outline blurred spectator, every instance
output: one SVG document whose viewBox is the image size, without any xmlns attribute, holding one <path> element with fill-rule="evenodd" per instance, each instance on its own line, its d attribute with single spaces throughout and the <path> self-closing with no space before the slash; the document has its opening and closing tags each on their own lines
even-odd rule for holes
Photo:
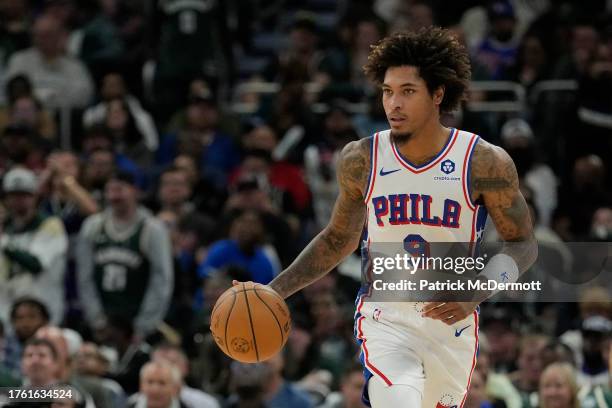
<svg viewBox="0 0 612 408">
<path fill-rule="evenodd" d="M 35 339 L 43 339 L 48 341 L 53 344 L 58 356 L 56 374 L 59 380 L 64 381 L 68 380 L 71 375 L 71 365 L 68 340 L 61 328 L 51 325 L 46 325 L 37 330 L 34 336 Z"/>
<path fill-rule="evenodd" d="M 505 407 L 504 402 L 492 403 L 489 399 L 486 392 L 486 384 L 482 374 L 480 371 L 476 370 L 472 374 L 470 381 L 469 392 L 468 390 L 464 405 L 462 404 L 465 408 L 488 408 Z"/>
<path fill-rule="evenodd" d="M 565 363 L 553 363 L 546 368 L 541 376 L 539 384 L 539 408 L 579 408 L 578 394 L 578 390 L 575 379 L 573 368 L 569 365 Z"/>
<path fill-rule="evenodd" d="M 271 192 L 278 207 L 289 213 L 297 214 L 303 217 L 310 204 L 310 196 L 308 187 L 305 182 L 301 166 L 284 160 L 276 160 L 278 142 L 277 135 L 273 129 L 258 118 L 253 118 L 247 126 L 247 130 L 242 137 L 242 142 L 244 151 L 242 165 L 232 176 L 233 181 L 249 174 L 258 176 L 274 189 L 279 190 L 275 193 Z M 279 200 L 281 191 L 289 193 L 291 203 L 280 204 Z M 286 205 L 290 204 L 293 208 Z"/>
<path fill-rule="evenodd" d="M 559 362 L 562 363 L 567 363 L 575 367 L 574 355 L 571 348 L 557 339 L 552 339 L 544 348 L 542 351 L 542 355 L 541 357 L 543 366 L 546 367 L 551 364 Z"/>
<path fill-rule="evenodd" d="M 159 177 L 159 185 L 157 194 L 157 198 L 159 205 L 159 212 L 169 212 L 175 215 L 178 219 L 187 215 L 194 210 L 194 206 L 190 199 L 192 195 L 191 186 L 189 182 L 187 173 L 181 169 L 175 166 L 170 166 L 162 171 Z"/>
<path fill-rule="evenodd" d="M 590 237 L 595 240 L 598 240 L 608 242 L 612 241 L 612 209 L 607 207 L 597 209 L 593 215 L 591 226 L 591 230 Z"/>
<path fill-rule="evenodd" d="M 514 386 L 519 392 L 523 401 L 523 406 L 528 406 L 532 397 L 532 393 L 537 393 L 540 377 L 544 368 L 542 362 L 542 352 L 549 340 L 546 336 L 535 334 L 527 334 L 521 338 L 519 345 L 519 350 L 517 364 L 518 370 L 508 375 Z"/>
<path fill-rule="evenodd" d="M 504 373 L 512 371 L 516 368 L 516 362 L 520 337 L 518 331 L 518 324 L 516 312 L 511 311 L 509 307 L 500 306 L 502 307 L 489 307 L 483 311 L 481 331 L 483 331 L 489 341 L 491 366 L 494 371 Z"/>
<path fill-rule="evenodd" d="M 34 131 L 28 127 L 20 126 L 9 126 L 5 128 L 0 142 L 2 146 L 0 150 L 0 155 L 2 162 L 2 167 L 4 171 L 8 171 L 12 166 L 23 166 L 36 172 L 41 171 L 45 166 L 45 145 Z"/>
<path fill-rule="evenodd" d="M 151 348 L 149 344 L 143 341 L 140 337 L 135 335 L 133 326 L 130 320 L 116 315 L 114 316 L 110 315 L 106 326 L 97 330 L 94 334 L 95 336 L 105 348 L 105 355 L 107 355 L 110 362 L 108 377 L 120 384 L 126 395 L 130 395 L 137 392 L 139 388 L 139 374 L 141 369 L 150 359 L 150 354 Z"/>
<path fill-rule="evenodd" d="M 32 82 L 36 95 L 47 105 L 57 107 L 64 106 L 72 108 L 81 108 L 91 101 L 93 93 L 93 84 L 87 69 L 80 61 L 64 54 L 65 27 L 56 19 L 48 15 L 43 15 L 36 20 L 33 27 L 33 41 L 34 47 L 15 53 L 9 61 L 7 77 L 11 78 L 18 74 L 26 74 Z"/>
<path fill-rule="evenodd" d="M 12 0 L 0 2 L 0 66 L 6 65 L 12 54 L 30 46 L 30 15 L 29 2 L 26 0 Z"/>
<path fill-rule="evenodd" d="M 150 134 L 143 134 L 140 127 L 137 125 L 137 121 L 125 100 L 120 98 L 116 98 L 106 102 L 105 117 L 102 123 L 110 130 L 115 144 L 116 151 L 125 155 L 135 162 L 139 166 L 145 168 L 152 163 L 154 151 L 157 149 L 158 142 L 156 137 L 156 133 Z M 154 128 L 148 130 L 154 130 Z"/>
<path fill-rule="evenodd" d="M 120 27 L 115 23 L 114 18 L 119 10 L 119 1 L 115 0 L 104 0 L 89 4 L 79 4 L 81 13 L 87 20 L 83 24 L 79 31 L 79 40 L 77 45 L 70 51 L 86 64 L 96 83 L 100 81 L 105 72 L 121 65 L 125 54 L 125 48 L 121 36 Z"/>
<path fill-rule="evenodd" d="M 22 370 L 24 377 L 24 385 L 36 387 L 46 387 L 60 381 L 58 374 L 58 361 L 60 357 L 54 345 L 49 340 L 35 338 L 28 341 L 25 345 L 22 360 Z"/>
<path fill-rule="evenodd" d="M 612 155 L 612 146 L 608 138 L 612 125 L 612 99 L 609 95 L 612 91 L 612 41 L 607 39 L 598 45 L 592 58 L 588 63 L 586 70 L 579 79 L 579 87 L 577 97 L 578 110 L 577 115 L 579 121 L 576 131 L 587 136 L 579 142 L 574 139 L 567 140 L 568 157 L 575 157 L 580 154 L 595 153 L 605 157 Z"/>
<path fill-rule="evenodd" d="M 278 353 L 263 363 L 267 366 L 269 372 L 265 388 L 265 398 L 269 407 L 274 408 L 292 407 L 297 408 L 309 408 L 314 406 L 309 397 L 304 391 L 300 390 L 294 385 L 288 382 L 283 378 L 284 358 L 282 353 Z"/>
<path fill-rule="evenodd" d="M 271 375 L 269 366 L 263 363 L 248 364 L 235 361 L 231 363 L 231 387 L 232 393 L 227 400 L 225 406 L 227 408 L 271 408 L 265 401 L 265 392 L 266 386 Z"/>
<path fill-rule="evenodd" d="M 519 83 L 524 86 L 528 92 L 535 83 L 542 80 L 550 79 L 552 75 L 552 68 L 550 58 L 548 52 L 539 36 L 534 34 L 526 34 L 522 39 L 518 47 L 517 56 L 515 63 L 507 68 L 507 72 L 502 76 L 507 79 Z"/>
<path fill-rule="evenodd" d="M 317 352 L 313 362 L 317 368 L 328 370 L 333 376 L 336 385 L 347 363 L 358 351 L 353 339 L 352 326 L 348 324 L 341 302 L 342 296 L 334 290 L 338 289 L 334 285 L 331 290 L 312 291 L 306 294 L 310 306 L 309 311 L 309 317 L 313 324 L 311 332 L 313 344 Z"/>
<path fill-rule="evenodd" d="M 77 333 L 68 329 L 62 329 L 56 326 L 45 326 L 36 331 L 35 340 L 45 340 L 52 344 L 57 352 L 56 369 L 56 375 L 59 382 L 66 384 L 74 388 L 85 400 L 87 408 L 96 408 L 92 395 L 96 395 L 102 403 L 101 394 L 103 391 L 98 384 L 92 383 L 84 383 L 75 375 L 72 365 L 72 356 L 73 348 L 80 347 L 81 338 Z M 100 406 L 109 407 L 109 404 L 100 403 Z"/>
<path fill-rule="evenodd" d="M 124 154 L 117 151 L 113 134 L 109 128 L 104 125 L 95 125 L 85 131 L 82 143 L 82 151 L 85 164 L 84 175 L 84 184 L 88 189 L 100 203 L 102 198 L 100 194 L 95 194 L 93 190 L 101 192 L 103 189 L 106 181 L 114 169 L 130 173 L 135 177 L 137 184 L 140 188 L 146 188 L 148 180 L 143 170 L 130 158 Z"/>
<path fill-rule="evenodd" d="M 324 403 L 320 408 L 361 408 L 365 407 L 362 401 L 362 391 L 365 384 L 365 379 L 362 364 L 354 363 L 346 369 L 342 376 L 340 384 L 340 388 L 338 392 L 334 392 L 327 396 Z"/>
<path fill-rule="evenodd" d="M 585 23 L 577 23 L 571 28 L 570 45 L 570 49 L 568 54 L 561 57 L 555 65 L 554 70 L 554 77 L 566 79 L 579 79 L 587 70 L 589 64 L 592 60 L 596 52 L 599 42 L 599 35 L 597 29 L 593 24 Z"/>
<path fill-rule="evenodd" d="M 185 154 L 193 157 L 197 160 L 201 176 L 208 179 L 216 186 L 224 185 L 229 172 L 239 164 L 239 151 L 230 137 L 218 129 L 219 109 L 210 93 L 190 98 L 186 113 L 186 121 L 184 127 L 175 134 L 168 134 L 163 137 L 157 157 L 158 164 L 168 164 L 178 155 Z"/>
<path fill-rule="evenodd" d="M 480 373 L 484 382 L 487 398 L 498 406 L 504 406 L 508 408 L 523 408 L 523 402 L 520 394 L 514 386 L 506 374 L 497 373 L 491 366 L 489 342 L 484 334 L 479 335 L 479 345 L 477 361 L 475 371 Z"/>
<path fill-rule="evenodd" d="M 378 131 L 385 128 L 388 124 L 384 110 L 380 102 L 382 97 L 380 91 L 378 91 L 367 98 L 367 104 L 368 108 L 366 113 L 358 113 L 352 116 L 353 126 L 358 133 L 360 138 L 372 136 Z"/>
<path fill-rule="evenodd" d="M 45 305 L 36 299 L 27 297 L 16 299 L 11 308 L 10 320 L 11 326 L 5 335 L 2 357 L 0 360 L 0 365 L 7 369 L 12 375 L 19 376 L 20 372 L 20 363 L 24 345 L 29 340 L 33 337 L 38 329 L 48 324 L 50 318 L 49 313 Z"/>
<path fill-rule="evenodd" d="M 77 234 L 80 229 L 82 222 L 86 217 L 99 211 L 98 203 L 80 183 L 81 165 L 77 156 L 69 151 L 59 151 L 50 155 L 47 160 L 48 166 L 41 176 L 39 188 L 44 193 L 41 207 L 48 213 L 61 218 L 70 237 Z"/>
<path fill-rule="evenodd" d="M 264 78 L 268 81 L 277 81 L 283 83 L 295 81 L 302 82 L 322 82 L 323 78 L 318 71 L 322 56 L 318 48 L 319 36 L 317 30 L 317 25 L 313 15 L 305 13 L 299 14 L 298 12 L 293 23 L 290 28 L 287 36 L 288 40 L 285 49 L 280 52 L 278 56 L 274 56 L 264 73 Z"/>
<path fill-rule="evenodd" d="M 302 215 L 309 203 L 309 194 L 308 189 L 302 177 L 300 168 L 287 163 L 273 163 L 272 159 L 271 152 L 261 149 L 252 149 L 244 152 L 242 162 L 239 168 L 237 169 L 232 181 L 232 187 L 239 188 L 239 184 L 244 184 L 255 180 L 266 191 L 272 202 L 275 208 L 288 215 Z"/>
<path fill-rule="evenodd" d="M 50 114 L 33 95 L 29 94 L 15 96 L 9 95 L 9 100 L 8 109 L 0 109 L 0 129 L 4 130 L 8 126 L 20 126 L 29 128 L 48 141 L 54 141 L 56 137 L 57 127 L 54 120 Z M 13 80 L 20 78 L 17 75 Z"/>
<path fill-rule="evenodd" d="M 101 101 L 97 104 L 88 108 L 83 115 L 83 127 L 89 128 L 97 124 L 105 122 L 111 128 L 108 117 L 110 109 L 116 109 L 116 105 L 115 101 L 122 101 L 123 106 L 127 108 L 129 119 L 133 120 L 133 128 L 128 129 L 131 132 L 136 132 L 140 134 L 144 143 L 148 150 L 153 151 L 157 150 L 159 143 L 159 137 L 152 117 L 141 105 L 138 99 L 129 93 L 124 79 L 120 73 L 116 72 L 110 72 L 103 76 L 100 92 L 100 97 Z M 127 135 L 129 137 L 134 137 L 137 135 Z"/>
<path fill-rule="evenodd" d="M 187 105 L 183 106 L 175 112 L 169 120 L 165 129 L 165 133 L 170 134 L 177 133 L 186 126 L 188 121 L 189 101 L 202 100 L 211 100 L 211 103 L 215 102 L 213 93 L 208 82 L 203 78 L 199 77 L 194 79 L 190 82 L 186 100 Z M 240 117 L 230 109 L 218 109 L 218 127 L 220 132 L 229 135 L 235 135 L 239 133 L 240 129 Z"/>
<path fill-rule="evenodd" d="M 430 2 L 419 0 L 408 2 L 397 1 L 392 19 L 390 22 L 390 28 L 389 32 L 394 33 L 400 31 L 411 31 L 416 32 L 423 28 L 429 27 L 435 24 L 433 9 Z"/>
<path fill-rule="evenodd" d="M 166 361 L 154 361 L 148 363 L 143 366 L 140 372 L 140 384 L 139 393 L 134 395 L 129 399 L 127 407 L 130 408 L 188 408 L 178 398 L 181 382 L 181 376 L 178 368 Z"/>
<path fill-rule="evenodd" d="M 275 252 L 264 244 L 264 226 L 261 216 L 255 210 L 246 210 L 235 215 L 229 226 L 229 239 L 220 240 L 211 246 L 207 256 L 198 268 L 198 273 L 201 278 L 205 278 L 227 266 L 232 265 L 245 268 L 248 273 L 248 279 L 260 283 L 266 284 L 280 272 L 280 265 Z"/>
<path fill-rule="evenodd" d="M 304 154 L 304 163 L 307 180 L 313 195 L 313 205 L 318 228 L 323 228 L 329 221 L 335 200 L 338 194 L 338 187 L 335 170 L 340 152 L 347 143 L 359 138 L 350 121 L 350 116 L 341 100 L 332 105 L 324 118 L 321 142 L 315 145 L 309 145 Z"/>
<path fill-rule="evenodd" d="M 267 112 L 265 106 L 260 113 L 268 119 L 268 123 L 272 124 L 277 135 L 279 135 L 279 142 L 274 152 L 274 160 L 286 160 L 297 163 L 301 162 L 304 149 L 310 144 L 317 142 L 317 136 L 314 132 L 315 122 L 311 108 L 308 102 L 304 83 L 297 81 L 284 84 L 276 95 Z"/>
<path fill-rule="evenodd" d="M 556 211 L 554 223 L 554 229 L 563 239 L 568 241 L 584 239 L 588 235 L 593 213 L 600 207 L 610 207 L 612 203 L 612 195 L 607 187 L 606 176 L 606 168 L 601 158 L 594 154 L 578 158 L 575 162 L 571 178 L 560 192 L 559 206 Z M 575 199 L 581 197 L 580 201 Z"/>
<path fill-rule="evenodd" d="M 487 8 L 488 19 L 490 23 L 489 32 L 486 38 L 475 49 L 474 56 L 480 63 L 486 66 L 492 79 L 502 79 L 504 71 L 515 62 L 518 46 L 518 40 L 516 37 L 516 18 L 514 9 L 512 3 L 508 0 L 493 0 L 488 3 Z"/>
<path fill-rule="evenodd" d="M 152 356 L 152 361 L 166 361 L 178 369 L 181 375 L 181 383 L 179 397 L 180 402 L 188 408 L 218 408 L 219 404 L 215 398 L 208 394 L 200 390 L 188 386 L 185 381 L 189 373 L 189 362 L 185 354 L 180 347 L 174 346 L 167 344 L 162 344 L 154 349 Z"/>
<path fill-rule="evenodd" d="M 183 105 L 189 82 L 197 77 L 205 77 L 209 83 L 229 80 L 232 70 L 232 48 L 223 46 L 219 39 L 229 39 L 227 23 L 227 5 L 223 2 L 208 2 L 204 0 L 190 2 L 154 0 L 150 6 L 151 14 L 148 21 L 150 29 L 148 38 L 151 55 L 156 61 L 154 77 L 154 101 L 158 108 L 160 118 L 167 119 L 177 107 Z"/>
<path fill-rule="evenodd" d="M 199 293 L 200 279 L 197 272 L 198 265 L 202 262 L 213 240 L 213 235 L 215 231 L 215 222 L 211 218 L 194 212 L 177 219 L 176 225 L 172 226 L 173 253 L 174 259 L 174 289 L 170 306 L 165 320 L 170 325 L 178 330 L 186 337 L 192 328 L 194 309 L 194 296 Z M 206 309 L 206 313 L 213 310 Z"/>
<path fill-rule="evenodd" d="M 65 307 L 63 282 L 66 262 L 65 258 L 68 245 L 66 232 L 59 218 L 46 216 L 37 209 L 37 178 L 31 171 L 21 168 L 14 168 L 3 177 L 3 190 L 6 195 L 5 200 L 7 211 L 3 227 L 3 234 L 0 240 L 1 255 L 0 272 L 3 282 L 0 286 L 3 293 L 0 297 L 0 314 L 7 316 L 11 304 L 17 297 L 29 295 L 41 300 L 49 309 L 52 322 L 57 323 L 63 320 Z"/>
<path fill-rule="evenodd" d="M 116 173 L 106 184 L 105 195 L 107 206 L 103 213 L 94 215 L 85 220 L 80 235 L 77 254 L 77 265 L 81 302 L 87 320 L 91 327 L 96 328 L 104 327 L 107 316 L 116 314 L 132 321 L 139 335 L 145 335 L 153 331 L 163 318 L 167 310 L 173 288 L 173 279 L 171 245 L 167 230 L 145 209 L 138 204 L 138 192 L 133 176 L 127 173 Z"/>
<path fill-rule="evenodd" d="M 502 147 L 506 150 L 515 163 L 519 177 L 534 193 L 534 200 L 538 213 L 538 217 L 540 225 L 549 226 L 554 209 L 557 207 L 557 181 L 555 175 L 549 166 L 539 162 L 537 156 L 536 143 L 533 132 L 530 126 L 526 121 L 517 118 L 508 120 L 502 127 L 501 132 Z"/>
<path fill-rule="evenodd" d="M 20 374 L 15 374 L 11 373 L 10 369 L 5 366 L 3 362 L 4 358 L 5 350 L 5 340 L 6 332 L 5 334 L 4 324 L 0 320 L 0 387 L 15 387 L 21 384 L 20 378 Z M 3 402 L 3 398 L 0 395 L 0 403 Z"/>
<path fill-rule="evenodd" d="M 100 349 L 97 344 L 89 342 L 84 342 L 74 357 L 74 370 L 81 383 L 92 384 L 98 384 L 104 393 L 97 398 L 95 394 L 91 394 L 96 404 L 96 408 L 100 408 L 104 406 L 111 408 L 124 406 L 126 398 L 124 391 L 119 384 L 115 381 L 105 377 L 109 375 L 110 363 L 107 357 Z"/>
<path fill-rule="evenodd" d="M 192 200 L 197 210 L 205 215 L 213 217 L 222 212 L 227 196 L 227 190 L 226 186 L 217 186 L 211 181 L 199 176 L 197 159 L 190 155 L 186 154 L 180 154 L 173 160 L 172 165 L 183 171 L 187 176 L 191 191 L 193 192 Z"/>
<path fill-rule="evenodd" d="M 341 44 L 324 55 L 321 62 L 320 69 L 325 78 L 326 92 L 334 91 L 341 94 L 344 93 L 349 97 L 356 93 L 358 95 L 366 94 L 373 90 L 372 84 L 365 78 L 362 67 L 366 63 L 370 48 L 381 40 L 385 33 L 385 28 L 382 22 L 376 19 L 371 18 L 369 19 L 363 19 L 355 23 L 351 28 L 354 32 L 350 39 L 350 44 Z M 350 88 L 346 87 L 350 84 Z"/>
</svg>

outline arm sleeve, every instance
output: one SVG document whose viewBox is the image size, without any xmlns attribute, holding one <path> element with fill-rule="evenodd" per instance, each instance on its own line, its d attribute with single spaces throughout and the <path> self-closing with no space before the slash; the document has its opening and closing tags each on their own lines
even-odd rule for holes
<svg viewBox="0 0 612 408">
<path fill-rule="evenodd" d="M 144 244 L 144 250 L 150 261 L 150 278 L 147 290 L 138 315 L 135 320 L 135 328 L 138 333 L 142 334 L 146 334 L 152 331 L 156 326 L 165 316 L 172 296 L 174 284 L 174 278 L 171 243 L 168 232 L 164 226 L 156 220 L 150 220 L 145 227 Z"/>
<path fill-rule="evenodd" d="M 94 279 L 93 247 L 91 239 L 97 222 L 101 222 L 95 214 L 86 220 L 82 227 L 77 240 L 76 260 L 77 272 L 77 279 L 79 295 L 84 312 L 85 317 L 91 327 L 95 327 L 96 323 L 105 317 L 102 303 Z"/>
<path fill-rule="evenodd" d="M 9 248 L 4 249 L 4 253 L 8 259 L 20 265 L 21 267 L 34 274 L 39 274 L 42 270 L 42 266 L 38 258 L 27 251 L 19 249 Z"/>
</svg>

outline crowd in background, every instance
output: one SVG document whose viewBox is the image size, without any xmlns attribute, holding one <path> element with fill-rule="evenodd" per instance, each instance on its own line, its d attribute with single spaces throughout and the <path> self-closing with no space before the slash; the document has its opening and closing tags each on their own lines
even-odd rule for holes
<svg viewBox="0 0 612 408">
<path fill-rule="evenodd" d="M 0 171 L 2 190 L 0 245 L 0 386 L 71 385 L 79 394 L 68 406 L 78 407 L 183 407 L 360 408 L 364 380 L 353 335 L 354 300 L 360 285 L 360 261 L 356 253 L 328 275 L 289 299 L 293 329 L 284 353 L 264 363 L 250 365 L 235 363 L 220 352 L 209 334 L 209 316 L 216 299 L 236 279 L 268 283 L 328 222 L 338 190 L 334 166 L 342 146 L 388 127 L 377 88 L 366 80 L 361 69 L 372 45 L 389 33 L 437 25 L 451 29 L 470 51 L 474 84 L 511 82 L 525 93 L 517 108 L 495 108 L 512 99 L 511 89 L 474 88 L 459 112 L 442 118 L 446 125 L 471 131 L 506 149 L 515 162 L 535 226 L 536 236 L 557 263 L 556 276 L 582 268 L 569 242 L 610 242 L 612 231 L 612 5 L 604 0 L 580 2 L 537 0 L 458 1 L 424 0 L 0 0 Z M 612 407 L 609 366 L 612 362 L 612 307 L 609 280 L 604 276 L 599 284 L 581 288 L 578 303 L 490 302 L 481 307 L 480 348 L 465 407 L 551 408 Z M 560 80 L 551 90 L 542 93 L 543 81 Z"/>
</svg>

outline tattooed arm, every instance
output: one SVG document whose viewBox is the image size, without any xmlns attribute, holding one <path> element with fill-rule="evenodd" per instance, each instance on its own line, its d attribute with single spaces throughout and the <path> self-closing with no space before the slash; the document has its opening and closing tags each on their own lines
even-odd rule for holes
<svg viewBox="0 0 612 408">
<path fill-rule="evenodd" d="M 366 207 L 364 201 L 364 197 L 370 169 L 370 159 L 369 138 L 358 141 L 352 142 L 345 146 L 341 153 L 337 169 L 337 178 L 340 190 L 329 224 L 315 237 L 290 266 L 275 278 L 269 285 L 283 297 L 286 298 L 325 275 L 358 247 L 366 215 Z"/>
<path fill-rule="evenodd" d="M 531 220 L 526 202 L 519 189 L 518 177 L 514 163 L 506 152 L 500 148 L 481 140 L 476 145 L 472 156 L 470 185 L 473 201 L 482 200 L 485 206 L 490 214 L 499 234 L 508 245 L 504 245 L 500 253 L 510 257 L 517 263 L 519 275 L 524 272 L 536 261 L 538 249 L 533 233 Z M 466 302 L 443 301 L 429 302 L 423 307 L 423 316 L 444 322 L 445 324 L 452 325 L 470 315 L 481 302 L 489 298 L 494 292 L 485 290 L 475 292 L 474 301 Z M 479 280 L 487 278 L 479 276 Z"/>
<path fill-rule="evenodd" d="M 519 182 L 517 172 L 513 161 L 503 149 L 479 139 L 474 151 L 471 164 L 471 186 L 472 196 L 482 200 L 494 223 L 499 234 L 504 241 L 513 244 L 505 245 L 501 253 L 505 253 L 514 259 L 521 274 L 527 270 L 536 260 L 538 251 L 537 243 L 533 234 L 533 225 L 526 202 L 519 189 Z"/>
</svg>

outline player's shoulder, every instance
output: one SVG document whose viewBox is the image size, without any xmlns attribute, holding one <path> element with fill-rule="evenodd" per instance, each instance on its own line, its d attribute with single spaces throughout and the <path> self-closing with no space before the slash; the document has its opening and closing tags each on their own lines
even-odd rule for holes
<svg viewBox="0 0 612 408">
<path fill-rule="evenodd" d="M 358 166 L 366 166 L 369 170 L 369 165 L 371 158 L 372 141 L 373 136 L 349 142 L 343 148 L 340 154 L 339 161 L 341 170 L 345 165 Z"/>
<path fill-rule="evenodd" d="M 365 138 L 353 141 L 345 145 L 340 154 L 337 167 L 337 173 L 341 187 L 356 191 L 364 191 L 371 169 L 372 143 L 372 137 Z"/>
<path fill-rule="evenodd" d="M 491 166 L 497 166 L 510 164 L 514 163 L 508 153 L 501 147 L 486 141 L 482 138 L 478 138 L 474 148 L 471 160 L 471 164 L 472 168 L 477 167 L 476 169 Z"/>
</svg>

